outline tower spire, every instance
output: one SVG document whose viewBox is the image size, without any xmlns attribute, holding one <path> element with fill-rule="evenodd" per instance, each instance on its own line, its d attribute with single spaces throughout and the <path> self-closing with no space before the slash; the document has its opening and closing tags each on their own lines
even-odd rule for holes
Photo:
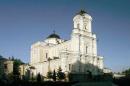
<svg viewBox="0 0 130 86">
<path fill-rule="evenodd" d="M 53 34 L 55 34 L 55 30 L 53 30 Z"/>
</svg>

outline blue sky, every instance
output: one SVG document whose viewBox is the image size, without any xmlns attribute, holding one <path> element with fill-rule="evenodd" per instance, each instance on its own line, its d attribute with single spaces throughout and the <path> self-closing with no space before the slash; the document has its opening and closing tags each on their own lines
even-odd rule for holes
<svg viewBox="0 0 130 86">
<path fill-rule="evenodd" d="M 92 28 L 93 32 L 97 34 L 97 38 L 99 39 L 98 44 L 98 54 L 102 56 L 104 56 L 104 64 L 105 66 L 110 68 L 114 71 L 120 71 L 130 67 L 130 4 L 129 6 L 130 0 L 0 0 L 0 54 L 6 57 L 13 56 L 17 58 L 19 58 L 25 62 L 29 62 L 30 54 L 30 45 L 40 40 L 43 40 L 50 34 L 55 30 L 63 39 L 69 39 L 70 37 L 71 32 L 73 28 L 73 23 L 72 19 L 80 9 L 83 9 L 93 17 Z"/>
</svg>

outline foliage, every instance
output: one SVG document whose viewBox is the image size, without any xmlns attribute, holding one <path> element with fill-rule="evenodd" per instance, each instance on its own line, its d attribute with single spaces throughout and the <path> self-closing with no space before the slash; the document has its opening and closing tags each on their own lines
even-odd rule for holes
<svg viewBox="0 0 130 86">
<path fill-rule="evenodd" d="M 119 86 L 130 86 L 130 77 L 125 76 L 127 77 L 115 78 L 113 79 L 113 83 L 114 83 Z"/>
<path fill-rule="evenodd" d="M 53 81 L 56 81 L 56 73 L 54 69 L 52 77 Z"/>
<path fill-rule="evenodd" d="M 92 79 L 92 72 L 88 70 L 87 73 L 88 78 L 91 79 Z"/>
<path fill-rule="evenodd" d="M 128 75 L 130 75 L 130 68 L 122 72 L 124 74 L 127 76 Z"/>
<path fill-rule="evenodd" d="M 47 78 L 50 79 L 52 78 L 53 74 L 51 71 L 48 71 L 47 74 Z"/>
<path fill-rule="evenodd" d="M 19 66 L 24 63 L 19 59 L 14 59 L 14 57 L 12 57 L 13 65 L 13 74 L 15 75 L 19 75 L 20 74 L 19 71 Z"/>
<path fill-rule="evenodd" d="M 41 73 L 38 73 L 37 78 L 37 82 L 41 82 L 42 78 L 40 74 Z"/>
<path fill-rule="evenodd" d="M 53 81 L 56 81 L 56 79 L 61 80 L 65 79 L 65 74 L 66 73 L 62 72 L 62 70 L 60 66 L 57 72 L 54 70 L 53 72 L 49 71 L 48 70 L 47 77 L 49 79 L 53 79 Z"/>
<path fill-rule="evenodd" d="M 8 76 L 9 80 L 13 80 L 13 73 L 9 73 Z"/>
<path fill-rule="evenodd" d="M 65 73 L 63 72 L 62 71 L 61 67 L 59 67 L 57 74 L 58 79 L 61 80 L 65 79 Z"/>
<path fill-rule="evenodd" d="M 2 74 L 2 78 L 4 81 L 8 81 L 8 77 L 6 73 L 4 73 Z"/>
<path fill-rule="evenodd" d="M 37 82 L 25 81 L 21 81 L 9 83 L 4 83 L 0 81 L 0 85 L 3 86 L 71 86 L 75 84 L 77 82 L 54 82 L 50 81 L 40 82 L 41 83 Z"/>
<path fill-rule="evenodd" d="M 13 61 L 13 76 L 14 80 L 19 80 L 20 79 L 20 75 L 19 66 L 23 64 L 24 64 L 20 59 L 16 59 L 12 56 L 13 57 L 9 59 Z"/>
</svg>

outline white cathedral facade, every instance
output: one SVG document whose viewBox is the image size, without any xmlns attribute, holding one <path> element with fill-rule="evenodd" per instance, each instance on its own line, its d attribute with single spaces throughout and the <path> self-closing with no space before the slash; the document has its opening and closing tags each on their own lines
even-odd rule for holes
<svg viewBox="0 0 130 86">
<path fill-rule="evenodd" d="M 92 17 L 84 11 L 81 10 L 73 19 L 73 29 L 70 38 L 70 40 L 64 40 L 60 38 L 60 36 L 55 33 L 54 33 L 50 35 L 43 41 L 39 41 L 31 45 L 31 52 L 30 65 L 36 68 L 33 71 L 34 75 L 38 74 L 39 73 L 44 76 L 46 76 L 48 71 L 57 71 L 58 68 L 61 67 L 62 71 L 66 73 L 87 73 L 87 71 L 89 71 L 93 74 L 95 75 L 101 73 L 104 67 L 103 66 L 103 57 L 97 55 L 97 42 L 96 35 L 92 33 L 92 27 L 91 29 L 92 21 Z"/>
</svg>

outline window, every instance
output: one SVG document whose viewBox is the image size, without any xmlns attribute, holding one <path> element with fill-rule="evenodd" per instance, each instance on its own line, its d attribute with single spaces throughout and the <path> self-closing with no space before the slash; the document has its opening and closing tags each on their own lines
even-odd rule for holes
<svg viewBox="0 0 130 86">
<path fill-rule="evenodd" d="M 54 57 L 54 59 L 59 59 L 59 57 Z"/>
<path fill-rule="evenodd" d="M 77 28 L 79 29 L 80 28 L 80 24 L 77 24 Z"/>
<path fill-rule="evenodd" d="M 71 64 L 69 64 L 69 70 L 71 70 Z"/>
<path fill-rule="evenodd" d="M 7 69 L 7 64 L 4 64 L 4 68 Z"/>
<path fill-rule="evenodd" d="M 88 46 L 86 46 L 86 55 L 88 52 Z"/>
<path fill-rule="evenodd" d="M 87 25 L 84 26 L 85 30 L 87 29 Z"/>
<path fill-rule="evenodd" d="M 46 58 L 48 58 L 48 53 L 46 53 Z"/>
</svg>

